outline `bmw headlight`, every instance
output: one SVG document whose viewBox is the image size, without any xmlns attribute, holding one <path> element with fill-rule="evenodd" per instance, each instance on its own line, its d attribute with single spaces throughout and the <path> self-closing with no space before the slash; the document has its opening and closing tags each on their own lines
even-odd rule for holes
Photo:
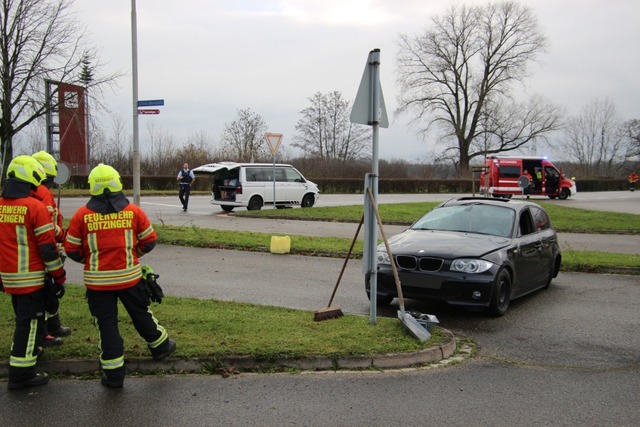
<svg viewBox="0 0 640 427">
<path fill-rule="evenodd" d="M 378 250 L 377 253 L 377 264 L 384 264 L 391 265 L 391 261 L 389 256 L 387 252 Z"/>
<path fill-rule="evenodd" d="M 461 258 L 455 260 L 452 262 L 450 270 L 455 271 L 466 273 L 482 273 L 490 269 L 494 265 L 491 262 L 479 259 L 469 259 Z"/>
</svg>

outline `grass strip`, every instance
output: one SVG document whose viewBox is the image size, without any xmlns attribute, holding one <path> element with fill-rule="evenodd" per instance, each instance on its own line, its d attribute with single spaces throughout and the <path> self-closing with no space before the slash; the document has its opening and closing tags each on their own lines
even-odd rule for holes
<svg viewBox="0 0 640 427">
<path fill-rule="evenodd" d="M 422 343 L 415 339 L 397 319 L 377 317 L 377 325 L 370 325 L 368 317 L 352 315 L 320 322 L 313 321 L 313 312 L 285 308 L 209 299 L 181 298 L 167 296 L 161 304 L 152 304 L 150 308 L 161 324 L 177 342 L 178 348 L 175 358 L 203 358 L 214 359 L 230 355 L 248 355 L 262 361 L 267 361 L 282 357 L 369 355 L 393 352 L 404 352 L 418 350 L 443 341 L 447 337 L 436 328 L 430 340 Z M 84 296 L 85 287 L 77 285 L 67 285 L 67 291 L 61 302 L 62 322 L 73 329 L 72 335 L 66 338 L 63 346 L 46 349 L 42 360 L 98 359 L 99 355 L 97 330 L 94 325 Z M 149 358 L 150 354 L 143 339 L 138 336 L 124 308 L 120 304 L 119 311 L 120 331 L 124 341 L 126 358 Z M 15 322 L 10 297 L 5 293 L 0 298 L 0 314 L 3 326 L 0 330 L 0 359 L 8 360 Z"/>
<path fill-rule="evenodd" d="M 573 232 L 599 234 L 604 233 L 640 234 L 640 215 L 625 213 L 598 211 L 568 207 L 548 202 L 534 202 L 540 205 L 548 212 L 554 229 L 558 232 Z M 236 211 L 233 215 L 256 217 L 343 222 L 359 222 L 364 209 L 362 205 L 351 205 L 353 206 L 322 207 L 307 209 L 268 209 L 257 211 Z M 440 204 L 439 202 L 421 202 L 416 203 L 380 204 L 379 211 L 384 224 L 409 225 L 430 210 Z"/>
</svg>

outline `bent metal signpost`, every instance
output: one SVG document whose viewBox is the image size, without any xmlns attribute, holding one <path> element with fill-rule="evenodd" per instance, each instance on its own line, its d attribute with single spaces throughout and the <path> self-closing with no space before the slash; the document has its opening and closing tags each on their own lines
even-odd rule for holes
<svg viewBox="0 0 640 427">
<path fill-rule="evenodd" d="M 376 272 L 377 268 L 376 257 L 377 239 L 376 218 L 373 203 L 377 204 L 378 184 L 378 153 L 379 127 L 388 128 L 389 123 L 379 78 L 380 54 L 380 49 L 374 49 L 369 53 L 358 91 L 354 102 L 350 118 L 352 123 L 372 126 L 372 170 L 365 178 L 364 217 L 365 234 L 364 245 L 363 268 L 365 275 L 369 276 L 370 290 L 370 323 L 375 326 L 377 311 L 377 277 Z M 370 188 L 373 201 L 367 197 Z"/>
<path fill-rule="evenodd" d="M 272 176 L 273 182 L 273 202 L 274 210 L 276 207 L 276 177 L 275 158 L 283 137 L 283 134 L 279 133 L 266 133 L 265 138 L 268 144 L 273 155 L 273 172 Z"/>
</svg>

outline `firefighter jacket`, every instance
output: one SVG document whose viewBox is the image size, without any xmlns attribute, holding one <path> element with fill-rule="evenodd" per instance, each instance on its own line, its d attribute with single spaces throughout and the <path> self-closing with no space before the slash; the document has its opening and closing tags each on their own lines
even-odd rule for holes
<svg viewBox="0 0 640 427">
<path fill-rule="evenodd" d="M 7 197 L 16 188 L 7 181 L 0 200 L 0 250 L 3 254 L 0 258 L 0 275 L 5 292 L 12 294 L 26 294 L 38 291 L 44 287 L 46 272 L 50 273 L 54 277 L 59 277 L 65 274 L 62 261 L 60 258 L 55 239 L 54 228 L 49 212 L 42 202 L 34 197 L 32 192 L 24 197 Z"/>
<path fill-rule="evenodd" d="M 122 193 L 93 196 L 87 205 L 80 208 L 71 218 L 67 231 L 64 246 L 67 256 L 77 262 L 84 263 L 84 284 L 89 290 L 106 291 L 124 289 L 136 285 L 142 277 L 139 257 L 152 250 L 155 246 L 157 235 L 144 211 L 134 204 L 129 203 Z"/>
<path fill-rule="evenodd" d="M 63 243 L 64 239 L 63 218 L 59 210 L 55 201 L 55 198 L 51 190 L 45 185 L 43 184 L 38 186 L 35 192 L 33 193 L 34 197 L 43 202 L 50 214 L 54 229 L 57 243 Z"/>
</svg>

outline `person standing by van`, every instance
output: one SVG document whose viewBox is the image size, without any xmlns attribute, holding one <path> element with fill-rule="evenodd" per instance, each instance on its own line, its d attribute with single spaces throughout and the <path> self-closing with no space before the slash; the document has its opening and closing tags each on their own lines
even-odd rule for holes
<svg viewBox="0 0 640 427">
<path fill-rule="evenodd" d="M 191 187 L 192 187 L 195 181 L 195 176 L 193 172 L 189 169 L 188 163 L 184 163 L 183 168 L 178 172 L 177 179 L 179 183 L 179 198 L 183 206 L 183 211 L 187 212 Z"/>
</svg>

